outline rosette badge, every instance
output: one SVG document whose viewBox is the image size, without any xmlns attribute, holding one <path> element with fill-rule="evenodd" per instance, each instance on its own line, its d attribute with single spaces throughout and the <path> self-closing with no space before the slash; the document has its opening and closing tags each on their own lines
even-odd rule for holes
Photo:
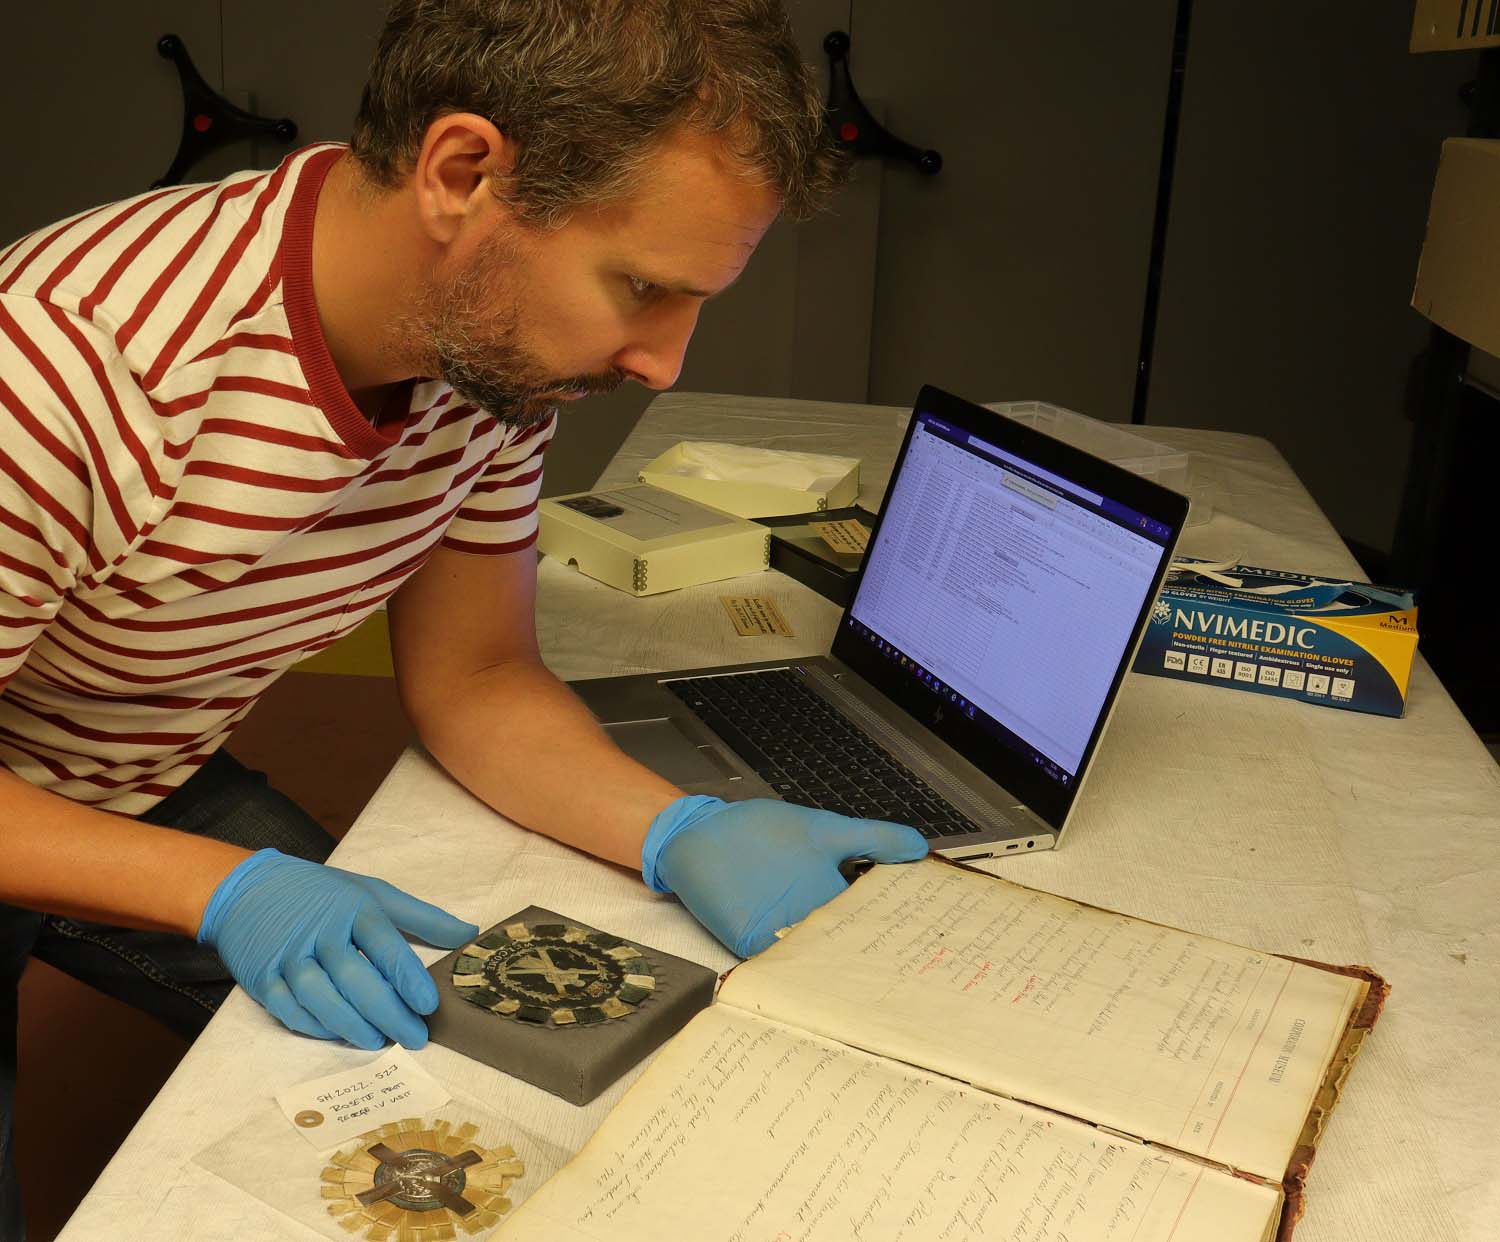
<svg viewBox="0 0 1500 1242">
<path fill-rule="evenodd" d="M 526 1169 L 510 1145 L 487 1148 L 477 1143 L 478 1127 L 470 1123 L 454 1124 L 440 1120 L 427 1124 L 414 1117 L 384 1126 L 363 1135 L 353 1146 L 336 1152 L 321 1176 L 321 1193 L 329 1212 L 346 1232 L 377 1242 L 440 1242 L 489 1230 L 513 1209 L 509 1189 Z"/>
<path fill-rule="evenodd" d="M 628 1017 L 652 995 L 657 982 L 651 963 L 641 952 L 616 936 L 583 930 L 563 923 L 513 923 L 494 929 L 466 947 L 454 963 L 452 983 L 466 1001 L 511 1020 L 553 1028 L 591 1026 Z"/>
</svg>

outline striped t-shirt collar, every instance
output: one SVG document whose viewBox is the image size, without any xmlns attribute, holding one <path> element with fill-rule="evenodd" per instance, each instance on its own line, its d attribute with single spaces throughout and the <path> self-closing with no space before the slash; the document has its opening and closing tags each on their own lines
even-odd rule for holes
<svg viewBox="0 0 1500 1242">
<path fill-rule="evenodd" d="M 313 398 L 345 445 L 360 457 L 370 460 L 399 440 L 410 417 L 411 383 L 400 385 L 395 391 L 406 396 L 406 416 L 372 425 L 355 404 L 336 369 L 321 328 L 313 284 L 312 247 L 317 201 L 328 172 L 346 150 L 342 145 L 331 145 L 288 156 L 303 161 L 284 223 L 279 252 L 283 283 L 283 300 L 295 352 Z"/>
</svg>

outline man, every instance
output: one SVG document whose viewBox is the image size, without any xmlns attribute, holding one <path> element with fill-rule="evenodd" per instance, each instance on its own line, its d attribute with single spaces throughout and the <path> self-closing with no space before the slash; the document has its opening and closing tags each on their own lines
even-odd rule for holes
<svg viewBox="0 0 1500 1242">
<path fill-rule="evenodd" d="M 387 601 L 400 695 L 425 746 L 468 789 L 514 821 L 641 872 L 647 884 L 678 897 L 727 946 L 746 955 L 842 888 L 836 864 L 856 854 L 897 862 L 926 852 L 916 831 L 763 801 L 730 805 L 683 793 L 613 748 L 583 706 L 541 665 L 533 632 L 535 499 L 558 405 L 630 379 L 660 390 L 673 384 L 703 301 L 730 286 L 781 209 L 802 213 L 835 182 L 836 163 L 821 134 L 819 106 L 776 0 L 397 0 L 382 37 L 349 150 L 329 143 L 294 153 L 278 168 L 108 205 L 19 241 L 0 257 L 0 895 L 0 1103 L 5 1109 L 4 1211 L 20 1236 L 9 1156 L 16 982 L 32 951 L 193 1034 L 236 980 L 291 1030 L 375 1049 L 390 1039 L 420 1047 L 437 994 L 401 932 L 450 948 L 477 929 L 388 885 L 322 865 L 329 842 L 315 823 L 220 747 L 274 677 Z"/>
</svg>

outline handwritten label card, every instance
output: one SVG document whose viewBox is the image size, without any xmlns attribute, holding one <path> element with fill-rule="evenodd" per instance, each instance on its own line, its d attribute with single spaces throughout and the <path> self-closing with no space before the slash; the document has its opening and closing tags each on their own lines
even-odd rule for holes
<svg viewBox="0 0 1500 1242">
<path fill-rule="evenodd" d="M 819 522 L 810 523 L 810 527 L 830 547 L 836 552 L 861 555 L 866 551 L 871 532 L 864 524 L 856 519 L 845 519 L 837 521 Z"/>
<path fill-rule="evenodd" d="M 774 600 L 767 597 L 720 597 L 738 633 L 742 636 L 775 635 L 794 638 L 794 633 Z"/>
<path fill-rule="evenodd" d="M 450 1101 L 449 1093 L 400 1047 L 394 1047 L 374 1062 L 293 1086 L 275 1096 L 278 1104 L 290 1122 L 316 1150 L 327 1150 L 387 1122 L 431 1113 Z"/>
</svg>

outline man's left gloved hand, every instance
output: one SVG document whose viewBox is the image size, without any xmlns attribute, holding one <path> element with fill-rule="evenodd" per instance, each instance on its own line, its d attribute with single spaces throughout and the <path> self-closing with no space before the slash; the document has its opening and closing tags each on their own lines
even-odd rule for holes
<svg viewBox="0 0 1500 1242">
<path fill-rule="evenodd" d="M 766 798 L 732 803 L 706 795 L 680 798 L 658 814 L 650 826 L 642 850 L 642 876 L 654 891 L 675 893 L 701 923 L 738 956 L 749 957 L 770 946 L 777 930 L 799 921 L 847 887 L 838 864 L 856 856 L 886 863 L 914 861 L 928 854 L 927 842 L 915 829 L 883 821 L 856 819 Z"/>
</svg>

